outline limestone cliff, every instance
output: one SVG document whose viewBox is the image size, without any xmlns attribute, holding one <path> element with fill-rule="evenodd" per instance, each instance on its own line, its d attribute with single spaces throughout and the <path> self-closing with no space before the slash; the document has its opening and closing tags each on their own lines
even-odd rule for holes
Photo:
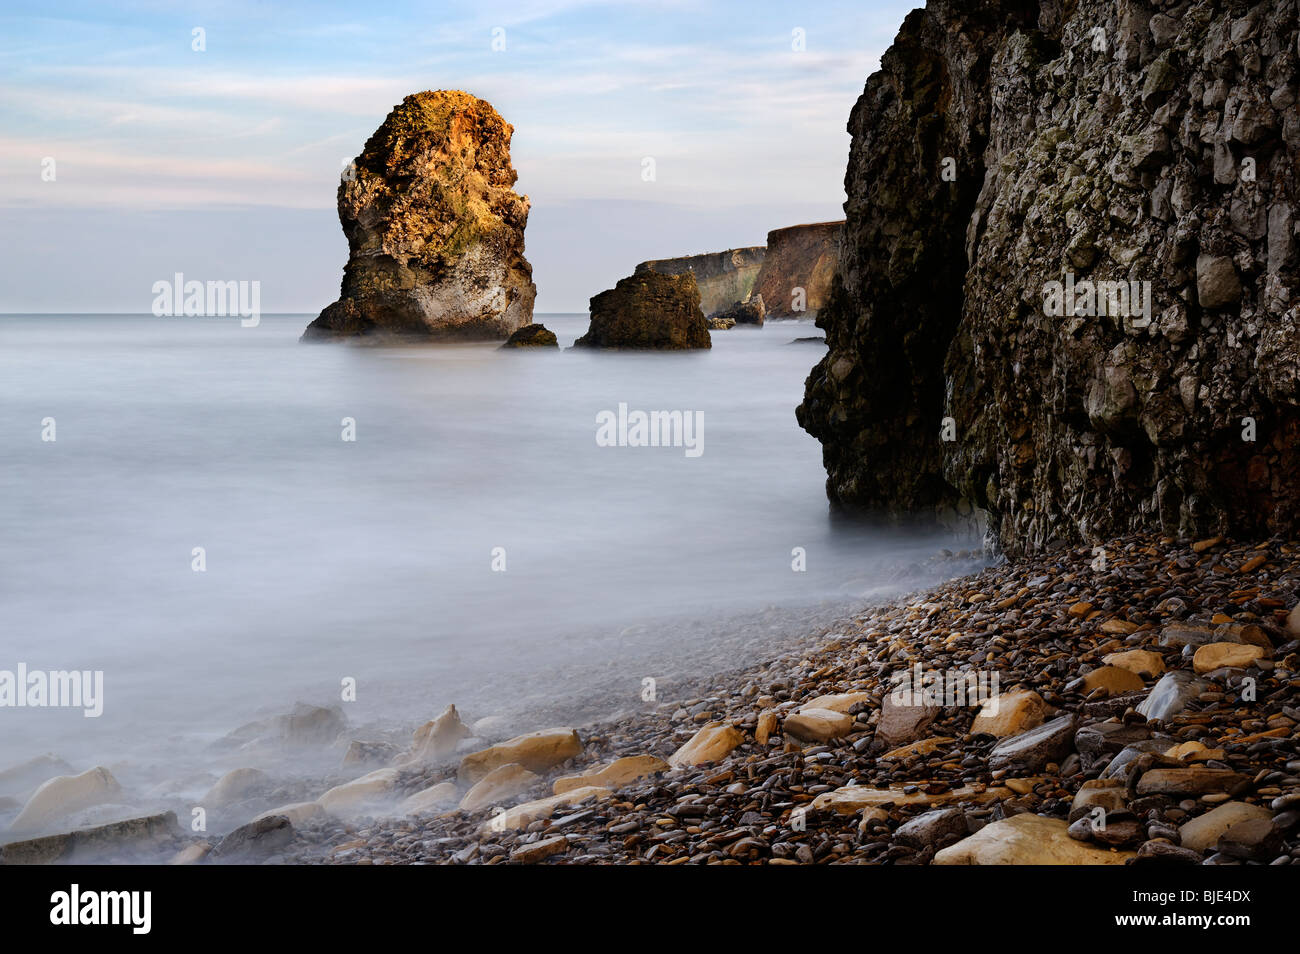
<svg viewBox="0 0 1300 954">
<path fill-rule="evenodd" d="M 706 316 L 712 316 L 748 299 L 755 287 L 766 252 L 762 245 L 683 257 L 647 261 L 637 265 L 634 274 L 656 273 L 670 275 L 693 274 L 700 294 L 700 305 Z"/>
<path fill-rule="evenodd" d="M 843 221 L 790 226 L 768 232 L 767 250 L 755 289 L 763 297 L 769 318 L 814 318 L 825 304 L 838 263 Z"/>
<path fill-rule="evenodd" d="M 338 188 L 338 213 L 350 247 L 339 300 L 325 309 L 304 333 L 303 339 L 372 336 L 424 339 L 503 339 L 530 322 L 536 290 L 523 251 L 529 201 L 512 190 L 517 177 L 508 155 L 513 131 L 489 103 L 461 91 L 422 92 L 404 98 L 372 136 Z"/>
<path fill-rule="evenodd" d="M 828 352 L 809 377 L 799 422 L 823 442 L 830 499 L 840 509 L 918 513 L 969 502 L 987 511 L 1002 546 L 1014 556 L 1062 541 L 1093 542 L 1128 530 L 1155 529 L 1177 535 L 1300 531 L 1300 328 L 1295 213 L 1300 152 L 1296 1 L 1050 0 L 933 0 L 909 16 L 851 114 L 845 236 L 837 279 L 818 323 L 827 330 Z"/>
</svg>

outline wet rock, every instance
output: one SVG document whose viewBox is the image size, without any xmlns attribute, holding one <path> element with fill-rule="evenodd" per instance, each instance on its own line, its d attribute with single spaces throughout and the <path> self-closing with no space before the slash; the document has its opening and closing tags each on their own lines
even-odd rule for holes
<svg viewBox="0 0 1300 954">
<path fill-rule="evenodd" d="M 511 862 L 525 864 L 536 864 L 550 857 L 565 852 L 568 847 L 568 840 L 566 836 L 561 835 L 541 840 L 518 848 L 511 852 L 510 857 Z"/>
<path fill-rule="evenodd" d="M 1048 707 L 1039 694 L 1032 690 L 1017 690 L 998 695 L 984 702 L 971 727 L 971 732 L 987 734 L 1000 738 L 1015 735 L 1040 725 L 1044 720 Z"/>
<path fill-rule="evenodd" d="M 612 795 L 608 789 L 597 786 L 588 786 L 522 804 L 493 815 L 482 827 L 483 833 L 510 831 L 524 828 L 533 822 L 550 818 L 558 808 L 576 805 L 588 799 L 604 800 Z"/>
<path fill-rule="evenodd" d="M 1187 671 L 1181 670 L 1166 673 L 1154 686 L 1145 700 L 1137 707 L 1137 711 L 1149 720 L 1167 720 L 1182 711 L 1188 703 L 1205 691 L 1208 684 Z"/>
<path fill-rule="evenodd" d="M 989 824 L 977 833 L 937 853 L 933 863 L 937 865 L 1107 865 L 1124 864 L 1134 853 L 1107 850 L 1077 841 L 1069 837 L 1067 824 L 1059 820 L 1026 813 Z"/>
<path fill-rule="evenodd" d="M 460 797 L 457 787 L 452 781 L 438 783 L 408 797 L 398 806 L 398 814 L 406 816 L 431 812 L 447 811 L 457 807 Z"/>
<path fill-rule="evenodd" d="M 577 788 L 589 786 L 600 786 L 612 789 L 617 789 L 647 776 L 669 770 L 669 764 L 656 756 L 643 755 L 622 757 L 606 765 L 593 768 L 579 774 L 566 776 L 556 779 L 552 786 L 554 794 L 562 794 Z"/>
<path fill-rule="evenodd" d="M 805 742 L 825 742 L 848 735 L 855 721 L 852 716 L 828 709 L 804 706 L 798 711 L 786 717 L 783 724 L 784 731 L 787 735 Z"/>
<path fill-rule="evenodd" d="M 321 808 L 332 815 L 343 816 L 355 814 L 383 803 L 394 788 L 398 775 L 396 767 L 377 770 L 350 782 L 331 788 L 316 800 Z"/>
<path fill-rule="evenodd" d="M 529 771 L 540 774 L 582 753 L 582 744 L 575 730 L 568 728 L 553 728 L 521 735 L 483 750 L 465 756 L 461 761 L 458 776 L 463 784 L 472 785 L 500 766 L 516 762 Z"/>
<path fill-rule="evenodd" d="M 558 347 L 558 340 L 555 334 L 543 325 L 534 323 L 525 325 L 514 332 L 501 347 L 506 348 L 551 348 Z"/>
<path fill-rule="evenodd" d="M 325 810 L 317 801 L 306 801 L 287 804 L 258 814 L 251 820 L 255 822 L 275 816 L 281 816 L 285 818 L 293 825 L 302 825 L 326 814 Z"/>
<path fill-rule="evenodd" d="M 930 847 L 941 849 L 967 836 L 969 831 L 965 813 L 961 808 L 948 808 L 924 813 L 902 825 L 896 830 L 894 839 L 897 843 L 920 850 Z"/>
<path fill-rule="evenodd" d="M 1182 824 L 1179 829 L 1179 841 L 1182 847 L 1198 852 L 1203 852 L 1214 848 L 1221 835 L 1239 823 L 1255 819 L 1271 820 L 1271 814 L 1259 806 L 1237 801 L 1230 801 Z"/>
<path fill-rule="evenodd" d="M 1277 856 L 1283 841 L 1283 833 L 1274 827 L 1271 819 L 1257 818 L 1236 823 L 1222 834 L 1215 845 L 1220 853 L 1245 860 L 1262 861 L 1269 861 Z"/>
<path fill-rule="evenodd" d="M 285 849 L 294 841 L 295 833 L 292 824 L 283 816 L 267 816 L 236 829 L 222 839 L 211 852 L 211 858 L 227 863 L 247 863 L 262 859 Z"/>
<path fill-rule="evenodd" d="M 121 793 L 121 786 L 106 768 L 96 767 L 78 775 L 51 778 L 38 787 L 9 827 L 12 832 L 33 831 L 48 827 L 60 819 L 80 810 L 109 802 Z"/>
<path fill-rule="evenodd" d="M 466 793 L 458 806 L 462 811 L 473 812 L 494 804 L 505 802 L 526 791 L 540 781 L 540 776 L 529 771 L 520 764 L 510 763 L 495 768 L 472 786 Z"/>
<path fill-rule="evenodd" d="M 11 842 L 0 847 L 0 864 L 15 865 L 69 863 L 93 863 L 115 860 L 114 856 L 126 850 L 150 843 L 165 843 L 181 835 L 175 814 L 170 812 L 113 822 L 85 829 L 23 841 Z"/>
<path fill-rule="evenodd" d="M 1202 675 L 1223 668 L 1244 668 L 1265 657 L 1265 651 L 1258 646 L 1238 643 L 1217 642 L 1204 645 L 1197 649 L 1193 659 L 1193 667 L 1195 672 Z"/>
<path fill-rule="evenodd" d="M 1175 796 L 1198 796 L 1215 793 L 1237 794 L 1250 783 L 1250 778 L 1228 769 L 1218 769 L 1202 767 L 1180 769 L 1151 769 L 1142 775 L 1137 787 L 1138 793 L 1142 795 L 1161 794 Z"/>
<path fill-rule="evenodd" d="M 730 725 L 719 723 L 711 723 L 701 728 L 692 738 L 678 749 L 668 760 L 670 767 L 679 768 L 707 764 L 721 760 L 744 741 L 744 736 L 741 731 Z"/>
<path fill-rule="evenodd" d="M 448 706 L 437 718 L 426 723 L 414 731 L 412 749 L 409 754 L 400 760 L 400 764 L 409 765 L 442 761 L 454 753 L 460 741 L 471 736 L 470 729 L 464 725 L 454 704 Z"/>
<path fill-rule="evenodd" d="M 200 802 L 205 806 L 219 808 L 244 799 L 270 785 L 270 778 L 264 771 L 254 768 L 237 768 L 224 775 L 206 794 Z"/>
<path fill-rule="evenodd" d="M 900 702 L 897 695 L 892 692 L 882 698 L 879 717 L 874 735 L 875 745 L 879 748 L 891 748 L 915 741 L 923 736 L 927 728 L 938 716 L 941 711 L 939 706 L 920 701 Z"/>
<path fill-rule="evenodd" d="M 1059 762 L 1072 751 L 1076 724 L 1074 716 L 1066 714 L 1028 731 L 1002 740 L 989 752 L 989 767 L 994 770 L 1015 769 L 1030 772 L 1038 771 L 1050 762 Z"/>
</svg>

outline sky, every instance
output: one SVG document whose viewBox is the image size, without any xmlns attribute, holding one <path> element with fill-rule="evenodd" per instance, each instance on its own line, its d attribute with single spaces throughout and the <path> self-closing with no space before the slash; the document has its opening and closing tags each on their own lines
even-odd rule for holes
<svg viewBox="0 0 1300 954">
<path fill-rule="evenodd" d="M 586 311 L 587 300 L 646 260 L 764 243 L 767 231 L 792 224 L 843 218 L 848 113 L 907 13 L 919 0 L 689 2 L 682 0 L 463 2 L 27 2 L 7 0 L 0 10 L 0 312 L 148 312 L 154 283 L 182 271 L 187 280 L 260 281 L 263 312 L 317 312 L 336 298 L 347 250 L 334 207 L 339 173 L 403 96 L 426 89 L 463 89 L 489 101 L 515 129 L 512 148 L 518 191 L 531 197 L 525 256 L 533 263 L 538 313 Z M 645 158 L 654 159 L 654 180 L 644 178 Z"/>
</svg>

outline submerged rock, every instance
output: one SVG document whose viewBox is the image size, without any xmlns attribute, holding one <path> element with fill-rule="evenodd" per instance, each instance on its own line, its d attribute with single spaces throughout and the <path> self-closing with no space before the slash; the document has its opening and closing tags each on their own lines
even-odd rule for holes
<svg viewBox="0 0 1300 954">
<path fill-rule="evenodd" d="M 536 291 L 523 251 L 529 201 L 512 190 L 517 177 L 509 153 L 513 129 L 489 103 L 461 91 L 436 91 L 408 95 L 371 137 L 338 188 L 338 212 L 350 249 L 339 300 L 326 308 L 304 333 L 303 340 L 350 337 L 376 337 L 447 340 L 503 339 L 530 322 Z"/>
<path fill-rule="evenodd" d="M 541 324 L 528 324 L 515 331 L 501 347 L 506 348 L 553 347 L 558 347 L 558 341 L 554 333 Z"/>
<path fill-rule="evenodd" d="M 612 349 L 665 350 L 706 349 L 712 347 L 707 323 L 700 306 L 700 294 L 694 278 L 690 273 L 677 276 L 649 272 L 622 279 L 611 289 L 594 296 L 590 301 L 590 323 L 588 332 L 575 341 L 575 347 Z"/>
</svg>

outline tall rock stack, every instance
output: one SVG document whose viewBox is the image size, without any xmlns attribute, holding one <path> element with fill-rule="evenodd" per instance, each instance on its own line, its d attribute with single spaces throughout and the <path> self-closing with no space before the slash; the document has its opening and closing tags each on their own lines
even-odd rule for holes
<svg viewBox="0 0 1300 954">
<path fill-rule="evenodd" d="M 504 338 L 530 322 L 536 291 L 524 253 L 524 234 L 529 208 L 528 199 L 512 191 L 517 177 L 509 153 L 513 128 L 486 102 L 460 90 L 416 93 L 403 99 L 371 137 L 338 188 L 338 211 L 350 249 L 339 300 L 326 308 L 304 333 L 303 339 L 366 337 L 467 340 Z"/>
<path fill-rule="evenodd" d="M 1012 555 L 1150 528 L 1178 535 L 1295 533 L 1300 527 L 1300 317 L 1296 205 L 1300 155 L 1296 2 L 1050 0 L 933 1 L 911 15 L 851 114 L 847 217 L 839 273 L 818 323 L 827 330 L 829 352 L 810 375 L 798 420 L 823 442 L 830 499 L 842 510 L 918 514 L 971 505 L 986 510 L 1001 546 Z"/>
</svg>

